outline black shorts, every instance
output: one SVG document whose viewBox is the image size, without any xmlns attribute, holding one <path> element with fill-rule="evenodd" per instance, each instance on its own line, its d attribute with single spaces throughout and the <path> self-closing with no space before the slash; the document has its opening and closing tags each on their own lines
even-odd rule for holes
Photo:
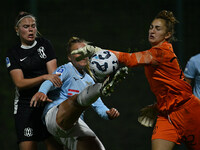
<svg viewBox="0 0 200 150">
<path fill-rule="evenodd" d="M 51 136 L 46 127 L 43 123 L 41 118 L 43 111 L 44 107 L 29 107 L 30 103 L 22 104 L 18 103 L 17 105 L 15 103 L 15 111 L 16 109 L 17 106 L 17 110 L 14 115 L 16 131 L 17 133 L 17 142 L 19 143 L 23 141 L 43 141 L 47 138 Z"/>
</svg>

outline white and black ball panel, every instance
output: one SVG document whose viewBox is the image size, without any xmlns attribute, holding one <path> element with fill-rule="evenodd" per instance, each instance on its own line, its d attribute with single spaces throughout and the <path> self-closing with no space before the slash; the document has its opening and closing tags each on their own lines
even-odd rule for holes
<svg viewBox="0 0 200 150">
<path fill-rule="evenodd" d="M 92 72 L 94 76 L 97 80 L 101 82 L 102 81 L 108 76 L 114 72 L 118 69 L 119 63 L 117 57 L 111 52 L 107 50 L 101 50 L 103 51 L 99 51 L 94 54 L 90 59 L 90 69 Z"/>
</svg>

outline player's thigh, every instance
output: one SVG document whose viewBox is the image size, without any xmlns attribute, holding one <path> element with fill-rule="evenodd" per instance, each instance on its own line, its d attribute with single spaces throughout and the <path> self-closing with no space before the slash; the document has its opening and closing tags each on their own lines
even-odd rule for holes
<svg viewBox="0 0 200 150">
<path fill-rule="evenodd" d="M 51 137 L 47 138 L 44 142 L 46 146 L 47 150 L 63 150 L 63 145 L 58 142 L 52 135 Z"/>
<path fill-rule="evenodd" d="M 181 111 L 183 111 L 184 121 L 183 119 L 184 127 L 184 133 L 183 140 L 186 145 L 187 145 L 188 149 L 199 150 L 200 148 L 200 116 L 199 118 L 200 110 L 200 101 L 196 97 L 192 97 L 194 98 L 190 100 L 190 104 L 187 106 Z"/>
<path fill-rule="evenodd" d="M 173 143 L 180 144 L 180 135 L 179 135 L 177 130 L 173 124 L 169 121 L 167 117 L 162 116 L 158 116 L 152 135 L 152 140 L 161 139 L 168 141 L 175 142 Z"/>
<path fill-rule="evenodd" d="M 174 148 L 175 144 L 174 142 L 169 141 L 161 139 L 155 139 L 153 140 L 152 141 L 152 150 L 172 150 Z"/>
<path fill-rule="evenodd" d="M 20 104 L 19 106 L 18 104 L 18 109 L 14 116 L 15 121 L 15 125 L 17 136 L 17 141 L 18 143 L 28 141 L 43 141 L 50 136 L 50 135 L 46 128 L 41 119 L 42 111 L 43 113 L 43 108 L 32 108 L 27 104 Z"/>
<path fill-rule="evenodd" d="M 79 118 L 79 119 L 70 130 L 64 130 L 60 128 L 57 133 L 60 135 L 64 135 L 65 133 L 65 137 L 60 137 L 60 142 L 71 150 L 83 150 L 88 149 L 86 150 L 91 150 L 91 148 L 93 148 L 92 150 L 105 150 L 104 146 L 103 145 L 96 135 L 87 125 L 84 121 Z"/>
<path fill-rule="evenodd" d="M 20 142 L 19 145 L 19 149 L 22 150 L 37 150 L 37 142 L 33 141 L 22 141 L 24 142 Z"/>
</svg>

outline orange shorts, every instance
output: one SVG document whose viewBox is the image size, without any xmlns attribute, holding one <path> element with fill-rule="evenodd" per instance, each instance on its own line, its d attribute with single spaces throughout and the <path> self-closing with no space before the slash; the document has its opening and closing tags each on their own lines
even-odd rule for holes
<svg viewBox="0 0 200 150">
<path fill-rule="evenodd" d="M 155 139 L 162 139 L 167 140 L 173 142 L 177 144 L 180 144 L 181 140 L 180 142 L 180 137 L 178 133 L 176 128 L 171 124 L 168 118 L 162 116 L 158 116 L 156 124 L 154 128 L 152 136 L 152 140 Z"/>
<path fill-rule="evenodd" d="M 200 150 L 200 100 L 194 96 L 192 98 L 177 110 L 169 114 L 170 115 L 165 117 L 163 116 L 158 116 L 158 118 L 152 134 L 152 140 L 155 139 L 162 139 L 174 142 L 174 143 L 179 144 L 182 142 L 189 148 L 187 149 L 196 150 Z"/>
</svg>

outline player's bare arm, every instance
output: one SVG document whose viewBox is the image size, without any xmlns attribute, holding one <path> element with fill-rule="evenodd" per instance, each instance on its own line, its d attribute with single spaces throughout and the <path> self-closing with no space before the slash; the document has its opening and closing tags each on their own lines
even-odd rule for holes
<svg viewBox="0 0 200 150">
<path fill-rule="evenodd" d="M 25 79 L 23 73 L 21 69 L 15 69 L 10 71 L 10 74 L 15 85 L 20 89 L 31 88 L 36 86 L 42 83 L 42 82 L 46 80 L 50 80 L 56 87 L 60 87 L 62 84 L 62 83 L 59 77 L 57 77 L 61 74 L 47 74 L 33 78 L 27 79 Z"/>
<path fill-rule="evenodd" d="M 32 98 L 30 102 L 30 107 L 36 107 L 41 105 L 45 102 L 51 102 L 53 101 L 49 99 L 46 94 L 45 94 L 41 92 L 37 92 Z"/>
</svg>

